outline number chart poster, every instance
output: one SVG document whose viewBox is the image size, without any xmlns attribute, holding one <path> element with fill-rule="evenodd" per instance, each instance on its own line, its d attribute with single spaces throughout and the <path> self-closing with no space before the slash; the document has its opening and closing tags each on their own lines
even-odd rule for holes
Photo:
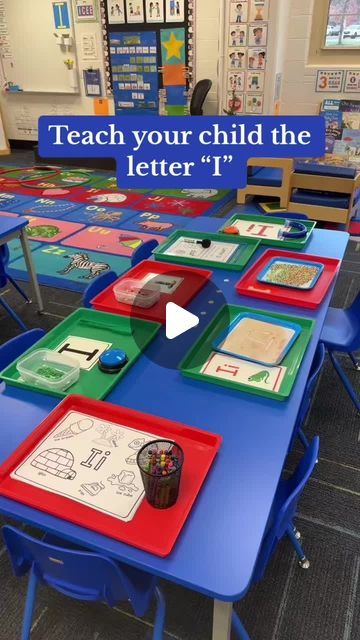
<svg viewBox="0 0 360 640">
<path fill-rule="evenodd" d="M 132 520 L 144 496 L 144 491 L 139 469 L 136 463 L 137 454 L 142 446 L 154 439 L 153 435 L 92 417 L 76 411 L 70 411 L 41 442 L 11 475 L 15 479 L 25 483 L 65 497 L 126 522 Z"/>
<path fill-rule="evenodd" d="M 156 32 L 116 32 L 109 35 L 111 69 L 116 115 L 133 115 L 135 109 L 137 114 L 149 115 L 158 113 L 159 105 L 158 60 L 157 51 Z"/>
</svg>

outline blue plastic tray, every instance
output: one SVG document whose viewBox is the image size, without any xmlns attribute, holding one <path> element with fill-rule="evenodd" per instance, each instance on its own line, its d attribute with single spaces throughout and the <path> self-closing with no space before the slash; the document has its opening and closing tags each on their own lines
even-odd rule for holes
<svg viewBox="0 0 360 640">
<path fill-rule="evenodd" d="M 258 281 L 266 284 L 270 284 L 304 291 L 313 289 L 315 285 L 320 277 L 324 269 L 324 264 L 322 263 L 312 262 L 304 260 L 287 258 L 281 258 L 280 256 L 270 260 L 270 261 L 257 277 Z M 273 280 L 267 278 L 267 275 L 272 268 L 276 263 L 286 263 L 295 264 L 301 266 L 308 266 L 313 268 L 315 267 L 317 268 L 317 272 L 308 286 L 299 286 L 292 284 L 280 283 Z"/>
<path fill-rule="evenodd" d="M 214 350 L 227 355 L 249 361 L 254 362 L 268 366 L 275 366 L 281 363 L 284 358 L 289 351 L 300 334 L 302 330 L 301 326 L 295 323 L 273 318 L 262 314 L 252 313 L 245 312 L 247 313 L 240 313 L 222 333 L 214 340 L 213 345 Z M 270 324 L 293 330 L 294 334 L 282 351 L 277 360 L 270 362 L 265 360 L 261 360 L 250 358 L 240 352 L 228 351 L 222 348 L 223 343 L 244 319 L 249 319 L 256 320 Z"/>
</svg>

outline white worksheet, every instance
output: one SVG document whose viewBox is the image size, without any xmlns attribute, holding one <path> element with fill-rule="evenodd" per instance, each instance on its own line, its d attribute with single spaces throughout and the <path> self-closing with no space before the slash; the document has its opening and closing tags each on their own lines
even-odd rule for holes
<svg viewBox="0 0 360 640">
<path fill-rule="evenodd" d="M 212 352 L 207 361 L 202 367 L 201 372 L 206 375 L 247 385 L 276 392 L 280 390 L 281 384 L 284 378 L 287 368 L 282 366 L 266 366 L 254 363 L 235 357 L 228 356 L 220 353 Z"/>
<path fill-rule="evenodd" d="M 143 445 L 150 441 L 155 440 L 156 436 L 107 421 L 98 419 L 81 412 L 70 411 L 52 430 L 11 475 L 15 479 L 71 499 L 126 522 L 132 520 L 144 496 L 144 492 L 140 472 L 136 463 L 137 454 Z"/>
<path fill-rule="evenodd" d="M 189 258 L 214 262 L 227 263 L 239 248 L 239 245 L 235 243 L 229 243 L 218 241 L 211 241 L 210 247 L 204 248 L 201 244 L 201 240 L 197 240 L 193 238 L 179 237 L 169 248 L 165 250 L 164 255 Z"/>
<path fill-rule="evenodd" d="M 260 222 L 241 220 L 237 220 L 231 224 L 238 229 L 241 236 L 254 237 L 258 238 L 283 240 L 287 239 L 278 234 L 282 231 L 289 231 L 289 227 L 281 224 Z"/>
</svg>

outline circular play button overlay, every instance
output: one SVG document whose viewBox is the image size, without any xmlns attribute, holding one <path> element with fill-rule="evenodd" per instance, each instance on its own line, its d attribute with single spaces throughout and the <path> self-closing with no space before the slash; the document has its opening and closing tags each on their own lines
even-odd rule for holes
<svg viewBox="0 0 360 640">
<path fill-rule="evenodd" d="M 210 322 L 226 304 L 226 300 L 221 289 L 199 270 L 191 269 L 191 276 L 187 277 L 186 270 L 169 265 L 169 269 L 164 273 L 153 274 L 147 278 L 133 282 L 134 289 L 124 292 L 128 297 L 128 303 L 133 304 L 131 319 L 132 332 L 136 342 L 143 351 L 143 356 L 162 367 L 170 369 L 178 369 L 181 362 L 185 356 L 204 333 Z M 144 338 L 135 320 L 140 318 L 162 322 L 162 326 L 156 339 L 144 350 L 142 346 Z M 204 364 L 207 358 L 203 347 L 195 357 L 197 364 Z M 228 324 L 225 319 L 224 330 Z M 131 289 L 132 283 L 128 281 Z"/>
</svg>

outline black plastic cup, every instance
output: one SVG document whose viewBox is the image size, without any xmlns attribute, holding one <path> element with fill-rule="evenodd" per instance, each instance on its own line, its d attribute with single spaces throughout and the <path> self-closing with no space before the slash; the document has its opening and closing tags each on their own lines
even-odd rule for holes
<svg viewBox="0 0 360 640">
<path fill-rule="evenodd" d="M 176 442 L 165 440 L 156 440 L 148 443 L 139 450 L 137 457 L 137 462 L 142 478 L 146 498 L 153 507 L 160 509 L 165 509 L 174 505 L 178 498 L 184 455 L 182 448 Z M 174 458 L 173 462 L 176 467 L 165 475 L 149 472 L 149 451 L 158 451 L 162 450 Z"/>
</svg>

